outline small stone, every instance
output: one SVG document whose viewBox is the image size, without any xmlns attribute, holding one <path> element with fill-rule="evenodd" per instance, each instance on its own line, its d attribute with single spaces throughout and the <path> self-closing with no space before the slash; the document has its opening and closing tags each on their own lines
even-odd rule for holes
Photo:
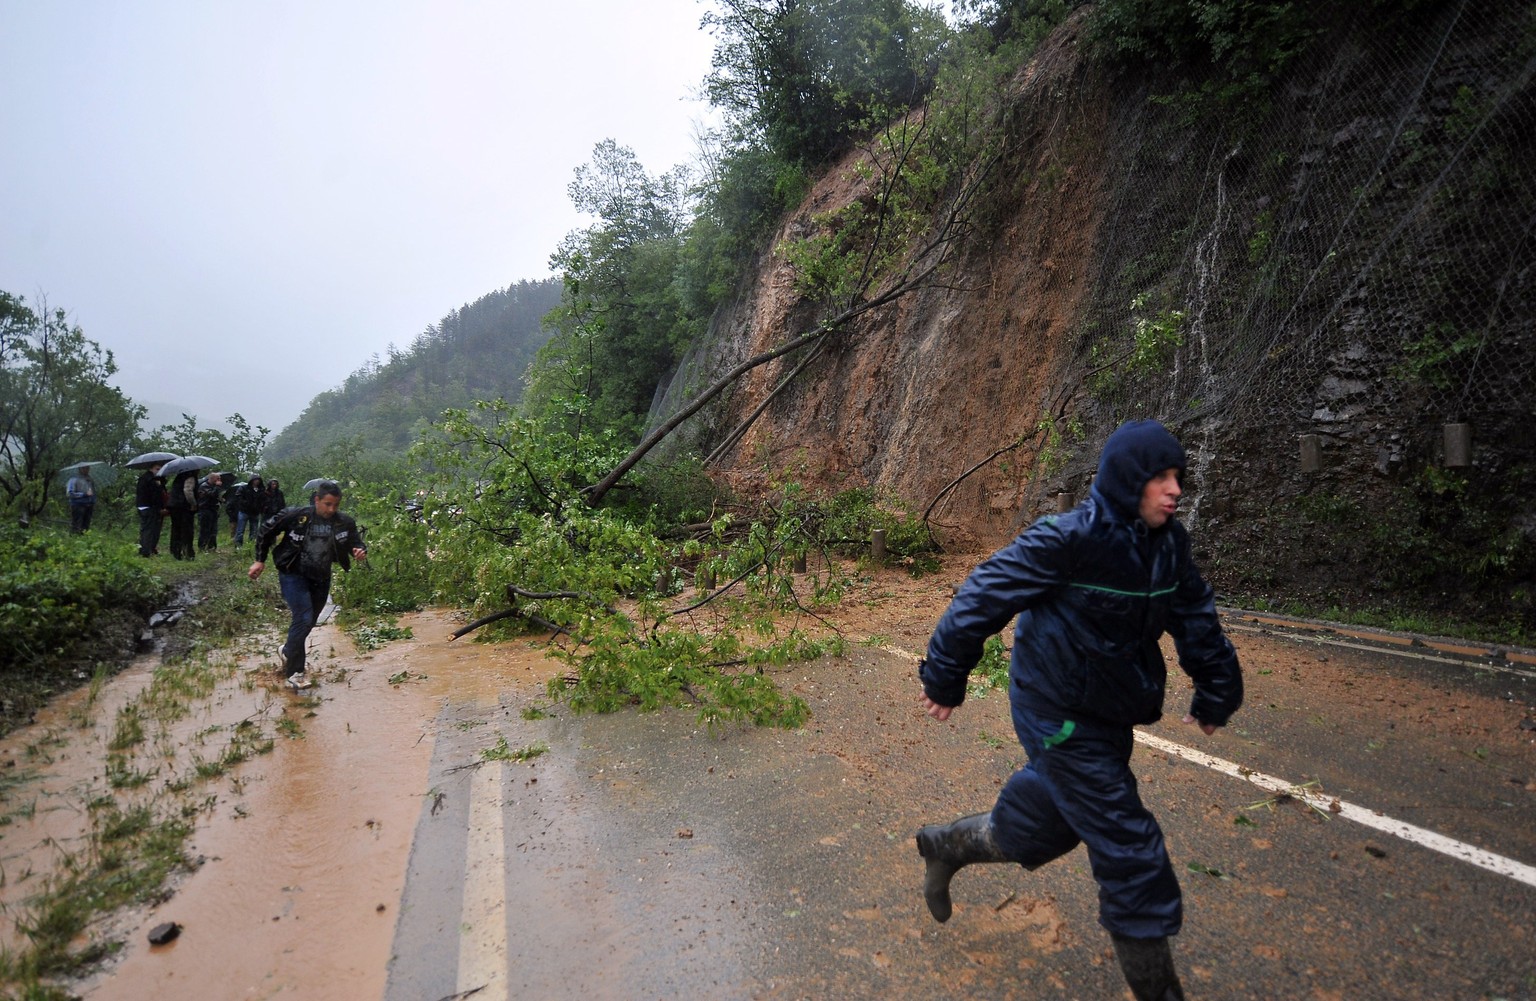
<svg viewBox="0 0 1536 1001">
<path fill-rule="evenodd" d="M 164 945 L 174 940 L 179 936 L 182 926 L 175 922 L 167 922 L 155 926 L 148 934 L 148 940 L 153 945 Z"/>
</svg>

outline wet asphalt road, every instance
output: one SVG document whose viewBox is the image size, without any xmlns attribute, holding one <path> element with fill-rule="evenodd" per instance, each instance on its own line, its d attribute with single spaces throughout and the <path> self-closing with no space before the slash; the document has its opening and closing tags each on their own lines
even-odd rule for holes
<svg viewBox="0 0 1536 1001">
<path fill-rule="evenodd" d="M 1096 893 L 1082 848 L 1032 874 L 1011 866 L 972 866 L 955 879 L 956 916 L 940 926 L 924 910 L 912 833 L 919 824 L 988 808 L 999 784 L 1022 762 L 1001 694 L 969 701 L 947 725 L 925 719 L 912 704 L 912 662 L 889 649 L 858 648 L 848 657 L 795 668 L 783 682 L 809 701 L 814 719 L 804 731 L 702 730 L 688 712 L 523 720 L 523 697 L 506 695 L 498 707 L 448 703 L 438 722 L 429 796 L 418 821 L 389 973 L 386 1001 L 458 998 L 1128 998 L 1096 915 Z M 1536 998 L 1536 886 L 1520 875 L 1536 863 L 1536 734 L 1519 728 L 1536 698 L 1536 668 L 1480 669 L 1475 661 L 1441 663 L 1275 635 L 1260 625 L 1229 622 L 1248 675 L 1248 704 L 1228 729 L 1210 738 L 1176 722 L 1189 690 L 1171 686 L 1167 718 L 1147 732 L 1508 859 L 1515 875 L 1500 874 L 1141 744 L 1134 760 L 1144 798 L 1162 823 L 1185 892 L 1186 926 L 1174 949 L 1190 998 Z M 527 762 L 483 762 L 480 752 L 498 732 L 515 749 L 543 742 L 549 751 Z"/>
</svg>

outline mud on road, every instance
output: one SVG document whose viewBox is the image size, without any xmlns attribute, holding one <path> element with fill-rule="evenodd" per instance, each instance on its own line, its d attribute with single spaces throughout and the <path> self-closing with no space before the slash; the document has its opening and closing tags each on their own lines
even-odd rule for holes
<svg viewBox="0 0 1536 1001">
<path fill-rule="evenodd" d="M 777 680 L 809 701 L 813 720 L 801 731 L 701 728 L 688 711 L 524 719 L 556 668 L 526 641 L 492 645 L 446 639 L 457 622 L 441 611 L 406 618 L 414 637 L 362 654 L 330 626 L 317 633 L 321 683 L 310 698 L 282 692 L 269 662 L 253 647 L 181 732 L 184 743 L 252 715 L 272 723 L 276 747 L 210 780 L 188 853 L 202 860 L 159 905 L 118 915 L 110 928 L 128 944 L 115 963 L 72 988 L 87 998 L 446 998 L 450 997 L 1115 998 L 1127 996 L 1096 916 L 1095 889 L 1081 848 L 1034 874 L 1007 866 L 972 867 L 955 879 L 956 916 L 940 927 L 923 909 L 913 829 L 984 808 L 1021 759 L 1001 692 L 971 698 L 946 725 L 924 718 L 914 703 L 913 657 L 969 561 L 955 557 L 941 574 L 913 581 L 897 573 L 872 576 L 838 613 L 850 654 L 788 669 Z M 1144 746 L 1135 755 L 1143 795 L 1162 822 L 1185 890 L 1187 926 L 1174 947 L 1191 998 L 1520 998 L 1536 996 L 1536 887 Z M 1148 732 L 1529 865 L 1536 864 L 1536 744 L 1530 729 L 1536 672 L 1408 659 L 1236 617 L 1230 620 L 1248 680 L 1248 703 L 1228 729 L 1208 738 L 1176 722 L 1190 691 L 1173 685 L 1166 719 Z M 83 727 L 66 704 L 0 747 L 0 764 L 55 728 L 55 764 L 69 762 L 31 817 L 60 825 L 72 811 L 47 807 L 99 780 L 109 726 Z M 8 873 L 44 829 L 19 819 L 0 830 Z M 127 673 L 97 697 L 106 719 L 144 674 Z M 148 947 L 143 933 L 166 920 L 185 929 L 171 946 Z M 504 751 L 548 749 L 522 762 Z"/>
</svg>

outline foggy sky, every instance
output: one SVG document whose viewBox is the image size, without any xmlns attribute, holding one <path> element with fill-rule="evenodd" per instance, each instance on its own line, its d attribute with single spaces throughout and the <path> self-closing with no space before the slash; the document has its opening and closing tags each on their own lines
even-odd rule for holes
<svg viewBox="0 0 1536 1001">
<path fill-rule="evenodd" d="M 572 209 L 565 186 L 603 138 L 629 146 L 652 175 L 690 160 L 705 105 L 693 99 L 708 68 L 712 39 L 697 26 L 707 7 L 698 0 L 570 0 L 554 4 L 515 0 L 303 0 L 238 4 L 224 0 L 0 1 L 0 289 L 67 311 L 88 337 L 111 350 L 120 369 L 114 383 L 164 423 L 191 411 L 207 427 L 236 412 L 276 432 L 296 418 L 310 399 L 394 344 L 402 349 L 447 312 L 517 280 L 548 277 L 548 258 L 566 232 L 591 223 Z"/>
</svg>

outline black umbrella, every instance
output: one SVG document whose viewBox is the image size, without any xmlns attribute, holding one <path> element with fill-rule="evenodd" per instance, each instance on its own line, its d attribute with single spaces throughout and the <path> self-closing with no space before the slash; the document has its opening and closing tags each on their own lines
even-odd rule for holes
<svg viewBox="0 0 1536 1001">
<path fill-rule="evenodd" d="M 157 451 L 144 453 L 125 464 L 126 468 L 135 469 L 147 469 L 156 464 L 162 464 L 176 460 L 181 457 L 170 452 Z"/>
<path fill-rule="evenodd" d="M 171 479 L 184 472 L 196 471 L 219 465 L 218 460 L 198 455 L 191 455 L 168 462 L 161 471 L 161 475 Z"/>
</svg>

